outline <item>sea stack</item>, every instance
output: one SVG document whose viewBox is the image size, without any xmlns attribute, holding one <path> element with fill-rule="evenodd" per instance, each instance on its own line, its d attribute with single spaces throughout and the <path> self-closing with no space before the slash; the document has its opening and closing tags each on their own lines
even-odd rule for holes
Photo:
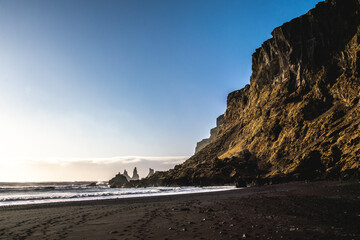
<svg viewBox="0 0 360 240">
<path fill-rule="evenodd" d="M 109 181 L 109 186 L 112 188 L 124 188 L 133 187 L 133 186 L 127 179 L 123 174 L 119 173 L 115 176 L 115 177 L 110 180 Z"/>
<path fill-rule="evenodd" d="M 154 169 L 150 168 L 149 167 L 149 172 L 146 178 L 147 178 L 151 177 L 154 173 Z"/>
<path fill-rule="evenodd" d="M 122 175 L 125 177 L 126 177 L 127 181 L 130 181 L 131 179 L 131 178 L 128 174 L 127 170 L 125 168 L 124 171 Z"/>
<path fill-rule="evenodd" d="M 139 180 L 139 177 L 136 166 L 133 171 L 133 175 L 131 179 L 132 180 Z"/>
</svg>

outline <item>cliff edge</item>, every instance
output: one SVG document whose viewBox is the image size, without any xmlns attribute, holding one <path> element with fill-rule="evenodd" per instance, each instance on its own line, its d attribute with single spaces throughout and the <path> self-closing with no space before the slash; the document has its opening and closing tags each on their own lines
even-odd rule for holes
<svg viewBox="0 0 360 240">
<path fill-rule="evenodd" d="M 252 74 L 249 85 L 228 95 L 226 111 L 221 124 L 216 130 L 216 136 L 184 163 L 161 175 L 162 183 L 166 185 L 216 185 L 236 182 L 240 185 L 256 181 L 267 181 L 271 182 L 283 180 L 329 178 L 359 178 L 360 140 L 360 12 L 360 0 L 328 0 L 320 3 L 306 14 L 291 21 L 273 30 L 272 38 L 263 43 L 252 56 Z"/>
</svg>

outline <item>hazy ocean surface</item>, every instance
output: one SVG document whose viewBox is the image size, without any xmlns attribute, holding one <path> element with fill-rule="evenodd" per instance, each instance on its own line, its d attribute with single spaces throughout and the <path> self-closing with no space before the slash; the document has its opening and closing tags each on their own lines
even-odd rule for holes
<svg viewBox="0 0 360 240">
<path fill-rule="evenodd" d="M 211 187 L 159 187 L 137 188 L 109 188 L 107 182 L 100 182 L 94 187 L 89 186 L 90 182 L 34 182 L 32 183 L 0 183 L 0 206 L 18 205 L 35 204 L 55 202 L 63 202 L 89 200 L 112 199 L 120 198 L 141 197 L 165 195 L 183 194 L 205 192 L 221 191 L 234 189 L 235 187 L 231 186 Z"/>
</svg>

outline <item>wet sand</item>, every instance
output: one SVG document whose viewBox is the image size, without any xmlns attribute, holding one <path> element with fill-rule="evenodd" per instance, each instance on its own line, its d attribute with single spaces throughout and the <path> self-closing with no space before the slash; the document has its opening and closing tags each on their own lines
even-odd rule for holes
<svg viewBox="0 0 360 240">
<path fill-rule="evenodd" d="M 248 188 L 222 192 L 181 195 L 126 199 L 76 202 L 4 207 L 0 207 L 0 239 L 350 239 L 360 240 L 360 182 L 314 182 L 310 183 L 296 182 L 291 183 L 259 187 Z"/>
</svg>

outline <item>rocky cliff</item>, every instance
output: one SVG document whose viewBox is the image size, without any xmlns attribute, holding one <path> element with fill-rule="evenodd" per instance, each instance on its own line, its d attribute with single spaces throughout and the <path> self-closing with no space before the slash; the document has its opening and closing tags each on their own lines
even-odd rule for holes
<svg viewBox="0 0 360 240">
<path fill-rule="evenodd" d="M 226 111 L 222 123 L 216 131 L 215 136 L 205 144 L 187 161 L 160 176 L 162 183 L 170 185 L 212 185 L 238 182 L 239 186 L 254 181 L 266 182 L 297 179 L 336 178 L 359 177 L 360 137 L 360 0 L 328 0 L 320 3 L 306 14 L 291 21 L 273 30 L 272 38 L 263 43 L 252 56 L 252 74 L 249 85 L 228 95 Z M 155 173 L 154 177 L 160 178 Z"/>
<path fill-rule="evenodd" d="M 197 143 L 195 150 L 195 154 L 201 150 L 207 145 L 211 142 L 216 139 L 216 138 L 221 132 L 221 127 L 224 121 L 224 115 L 220 115 L 217 119 L 216 122 L 216 127 L 211 129 L 210 132 L 210 137 L 208 138 L 206 138 Z"/>
</svg>

